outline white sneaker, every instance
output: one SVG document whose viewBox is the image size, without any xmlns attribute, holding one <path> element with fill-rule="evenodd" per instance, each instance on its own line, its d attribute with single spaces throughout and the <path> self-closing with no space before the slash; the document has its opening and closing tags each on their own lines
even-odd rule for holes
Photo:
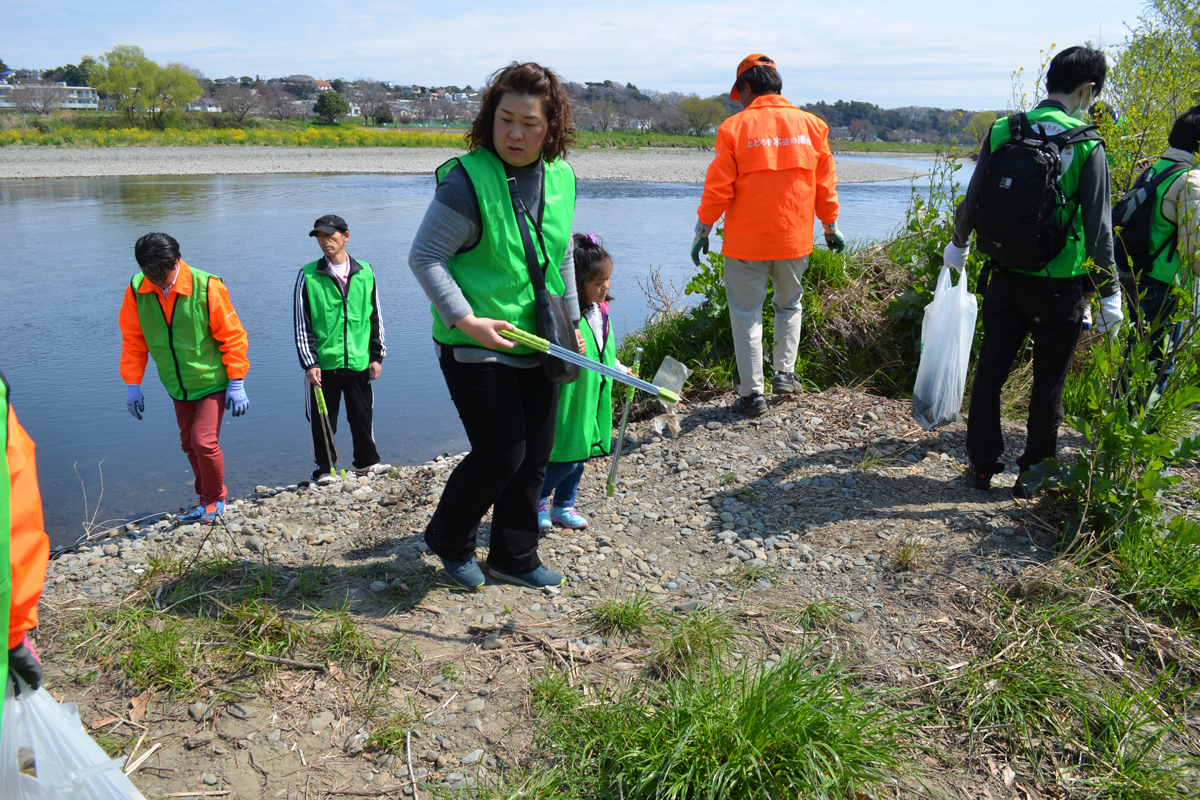
<svg viewBox="0 0 1200 800">
<path fill-rule="evenodd" d="M 326 473 L 317 480 L 317 484 L 323 486 L 333 484 L 339 480 L 331 474 Z"/>
<path fill-rule="evenodd" d="M 366 468 L 355 470 L 355 474 L 359 476 L 363 476 L 384 475 L 391 469 L 392 465 L 384 463 L 377 463 Z"/>
</svg>

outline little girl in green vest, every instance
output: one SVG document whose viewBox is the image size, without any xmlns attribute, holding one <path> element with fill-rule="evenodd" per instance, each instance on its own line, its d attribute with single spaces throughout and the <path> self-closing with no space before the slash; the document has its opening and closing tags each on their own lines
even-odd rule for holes
<svg viewBox="0 0 1200 800">
<path fill-rule="evenodd" d="M 539 526 L 544 529 L 557 525 L 569 529 L 584 529 L 589 523 L 574 509 L 578 490 L 587 459 L 608 455 L 612 445 L 612 379 L 588 370 L 582 370 L 579 380 L 560 388 L 555 444 L 546 469 L 546 478 L 540 495 Z M 609 284 L 613 266 L 611 258 L 594 234 L 574 234 L 574 267 L 581 313 L 580 330 L 586 355 L 607 365 L 627 369 L 616 360 L 616 347 L 609 318 Z"/>
</svg>

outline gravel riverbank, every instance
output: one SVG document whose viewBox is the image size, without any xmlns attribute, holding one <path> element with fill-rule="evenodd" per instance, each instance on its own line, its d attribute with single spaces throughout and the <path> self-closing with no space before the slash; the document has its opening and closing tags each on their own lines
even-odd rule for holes
<svg viewBox="0 0 1200 800">
<path fill-rule="evenodd" d="M 10 146 L 0 149 L 0 179 L 13 178 L 23 179 L 77 177 L 219 175 L 302 173 L 431 175 L 437 166 L 462 151 L 446 148 L 380 148 L 196 147 L 149 147 L 63 148 Z M 706 169 L 714 154 L 709 151 L 655 148 L 642 150 L 583 150 L 574 152 L 569 158 L 580 180 L 623 180 L 668 183 L 702 184 Z M 908 179 L 923 173 L 906 166 L 836 159 L 840 183 L 858 183 Z"/>
<path fill-rule="evenodd" d="M 422 534 L 457 456 L 326 486 L 260 486 L 253 495 L 231 501 L 223 526 L 180 525 L 169 516 L 52 560 L 37 638 L 54 695 L 78 704 L 86 724 L 115 751 L 154 750 L 132 778 L 146 794 L 218 791 L 226 798 L 384 796 L 462 790 L 534 757 L 537 713 L 531 705 L 531 686 L 541 675 L 563 669 L 578 686 L 629 686 L 652 667 L 653 637 L 600 635 L 593 614 L 606 601 L 640 595 L 675 619 L 709 608 L 736 622 L 733 655 L 767 666 L 812 640 L 811 622 L 797 623 L 797 609 L 825 602 L 835 639 L 851 647 L 860 673 L 885 686 L 920 687 L 989 648 L 995 636 L 986 598 L 994 583 L 1049 559 L 1055 531 L 1037 504 L 1014 499 L 1005 487 L 978 493 L 961 480 L 965 426 L 927 433 L 912 424 L 909 403 L 835 388 L 772 401 L 768 415 L 752 421 L 731 416 L 727 398 L 683 407 L 683 434 L 664 440 L 648 422 L 632 423 L 616 497 L 603 497 L 605 463 L 589 464 L 578 505 L 592 526 L 547 534 L 539 552 L 548 566 L 569 576 L 564 589 L 541 592 L 490 582 L 478 593 L 453 592 L 440 583 Z M 1007 797 L 997 770 L 958 758 L 951 742 L 944 757 L 923 766 L 934 783 Z M 385 647 L 396 665 L 380 684 L 353 659 L 368 646 Z M 246 650 L 249 636 L 285 658 L 273 667 Z M 1005 422 L 1009 451 L 1023 447 L 1021 426 Z M 1079 435 L 1064 428 L 1063 455 L 1078 452 Z M 175 655 L 142 667 L 163 647 Z M 479 544 L 488 546 L 486 519 Z"/>
</svg>

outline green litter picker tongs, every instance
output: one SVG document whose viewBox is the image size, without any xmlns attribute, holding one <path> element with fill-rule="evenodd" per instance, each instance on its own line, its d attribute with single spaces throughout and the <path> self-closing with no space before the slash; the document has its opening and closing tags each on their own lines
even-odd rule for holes
<svg viewBox="0 0 1200 800">
<path fill-rule="evenodd" d="M 613 451 L 613 457 L 606 487 L 606 497 L 614 497 L 619 459 L 623 447 L 627 424 L 635 390 L 633 386 L 628 386 L 626 391 L 625 402 L 619 433 Z M 638 377 L 643 348 L 637 347 L 631 373 Z"/>
<path fill-rule="evenodd" d="M 313 390 L 316 401 L 317 411 L 320 416 L 327 452 L 330 456 L 330 473 L 334 478 L 338 478 L 338 471 L 336 466 L 339 460 L 335 438 L 328 416 L 327 405 L 321 387 L 314 385 Z M 341 472 L 341 478 L 347 477 L 344 468 Z"/>
</svg>

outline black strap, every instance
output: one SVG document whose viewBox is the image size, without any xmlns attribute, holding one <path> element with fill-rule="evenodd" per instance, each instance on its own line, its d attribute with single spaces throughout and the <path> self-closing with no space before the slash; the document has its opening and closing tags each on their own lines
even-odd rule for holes
<svg viewBox="0 0 1200 800">
<path fill-rule="evenodd" d="M 536 291 L 546 291 L 544 271 L 548 266 L 548 257 L 546 257 L 545 266 L 539 265 L 532 238 L 525 220 L 537 230 L 539 240 L 542 244 L 543 255 L 545 250 L 541 229 L 533 220 L 518 190 L 516 178 L 510 174 L 509 166 L 505 164 L 506 179 L 510 193 L 511 199 L 522 241 L 531 283 Z"/>
</svg>

